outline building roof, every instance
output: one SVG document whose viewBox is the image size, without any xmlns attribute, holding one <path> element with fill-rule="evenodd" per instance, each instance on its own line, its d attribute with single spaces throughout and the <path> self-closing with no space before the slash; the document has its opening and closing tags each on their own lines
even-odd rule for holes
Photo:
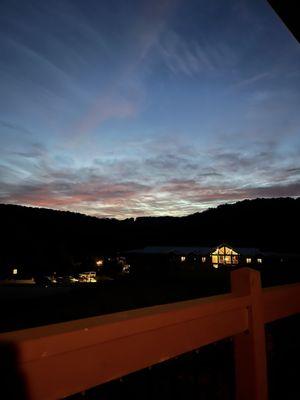
<svg viewBox="0 0 300 400">
<path fill-rule="evenodd" d="M 206 254 L 210 252 L 212 248 L 210 247 L 190 247 L 170 246 L 148 246 L 144 248 L 128 251 L 128 253 L 141 254 L 171 254 L 171 253 L 180 255 L 193 254 Z"/>
<path fill-rule="evenodd" d="M 135 254 L 161 255 L 165 254 L 188 255 L 188 254 L 203 255 L 207 255 L 213 252 L 217 248 L 222 246 L 209 247 L 189 246 L 185 247 L 177 246 L 148 246 L 141 249 L 137 249 L 129 251 L 126 253 Z M 252 256 L 261 255 L 262 253 L 258 248 L 252 248 L 241 247 L 232 249 L 239 253 L 239 254 Z"/>
<path fill-rule="evenodd" d="M 242 255 L 253 256 L 258 256 L 263 254 L 263 252 L 257 248 L 238 247 L 237 247 L 233 249 L 238 253 Z"/>
</svg>

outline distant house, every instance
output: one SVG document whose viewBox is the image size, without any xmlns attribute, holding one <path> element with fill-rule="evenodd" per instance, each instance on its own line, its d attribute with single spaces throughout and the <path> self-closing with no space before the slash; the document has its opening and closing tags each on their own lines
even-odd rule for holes
<svg viewBox="0 0 300 400">
<path fill-rule="evenodd" d="M 262 264 L 265 257 L 263 252 L 256 248 L 238 247 L 234 249 L 232 247 L 225 245 L 220 245 L 214 249 L 210 252 L 211 262 L 212 266 L 216 268 L 223 265 L 236 266 L 239 264 L 252 264 L 256 265 L 258 264 Z"/>
<path fill-rule="evenodd" d="M 292 256 L 286 254 L 270 252 L 264 252 L 257 248 L 237 247 L 233 248 L 225 243 L 215 247 L 194 247 L 150 246 L 140 249 L 128 251 L 126 255 L 134 262 L 149 264 L 162 263 L 182 264 L 190 268 L 194 267 L 196 269 L 205 266 L 217 268 L 222 267 L 230 267 L 247 266 L 260 267 L 262 264 L 274 262 L 281 262 Z"/>
</svg>

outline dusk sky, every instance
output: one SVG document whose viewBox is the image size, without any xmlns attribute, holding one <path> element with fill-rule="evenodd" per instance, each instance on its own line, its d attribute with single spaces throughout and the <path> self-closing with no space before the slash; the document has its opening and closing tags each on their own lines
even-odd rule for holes
<svg viewBox="0 0 300 400">
<path fill-rule="evenodd" d="M 0 0 L 0 202 L 76 211 L 97 216 L 122 218 L 146 215 L 185 215 L 224 203 L 248 198 L 288 196 L 300 196 L 300 46 L 265 0 L 171 0 L 167 1 L 61 0 Z"/>
</svg>

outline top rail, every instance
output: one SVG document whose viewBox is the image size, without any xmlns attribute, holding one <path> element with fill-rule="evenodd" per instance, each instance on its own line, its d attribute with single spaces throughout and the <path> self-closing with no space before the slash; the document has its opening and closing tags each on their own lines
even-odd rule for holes
<svg viewBox="0 0 300 400">
<path fill-rule="evenodd" d="M 265 323 L 271 322 L 275 320 L 290 316 L 294 314 L 300 313 L 300 284 L 292 284 L 272 287 L 263 289 L 263 296 L 264 318 Z"/>
</svg>

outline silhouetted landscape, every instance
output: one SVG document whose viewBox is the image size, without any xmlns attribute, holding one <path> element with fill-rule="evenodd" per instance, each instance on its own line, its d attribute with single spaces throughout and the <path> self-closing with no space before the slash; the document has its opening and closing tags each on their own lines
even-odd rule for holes
<svg viewBox="0 0 300 400">
<path fill-rule="evenodd" d="M 55 269 L 64 272 L 92 266 L 95 257 L 150 245 L 208 245 L 225 242 L 235 246 L 254 246 L 266 250 L 299 254 L 298 237 L 293 228 L 299 225 L 300 198 L 278 198 L 249 200 L 220 206 L 214 209 L 184 217 L 148 217 L 119 221 L 115 219 L 102 219 L 75 213 L 11 205 L 0 205 L 1 222 L 6 234 L 2 240 L 1 272 L 4 276 L 6 270 L 14 263 L 23 267 L 30 273 L 46 272 Z M 230 292 L 230 269 L 199 271 L 175 271 L 166 275 L 159 272 L 160 265 L 153 274 L 138 277 L 134 276 L 121 277 L 92 286 L 68 286 L 49 289 L 40 288 L 10 287 L 1 289 L 1 299 L 6 301 L 6 307 L 2 309 L 0 331 L 8 331 L 122 311 Z M 228 399 L 234 398 L 233 339 L 227 339 L 130 375 L 94 388 L 83 394 L 89 399 L 116 400 L 125 395 L 132 399 L 179 398 Z M 299 394 L 296 365 L 299 355 L 299 315 L 267 325 L 266 332 L 268 354 L 270 399 L 278 399 L 285 395 L 290 400 Z M 279 265 L 270 267 L 260 266 L 262 282 L 265 286 L 300 281 L 300 265 Z M 69 397 L 74 400 L 82 398 L 83 393 Z"/>
<path fill-rule="evenodd" d="M 1 275 L 13 265 L 21 265 L 27 272 L 54 271 L 68 271 L 79 265 L 81 269 L 89 267 L 94 257 L 140 247 L 151 245 L 205 246 L 226 243 L 235 246 L 257 247 L 266 250 L 284 252 L 300 253 L 297 230 L 300 222 L 300 198 L 276 198 L 268 199 L 245 200 L 234 204 L 225 204 L 203 212 L 183 217 L 145 217 L 123 220 L 98 218 L 76 213 L 4 204 L 0 205 L 0 216 L 3 235 L 2 239 L 1 260 Z"/>
</svg>

